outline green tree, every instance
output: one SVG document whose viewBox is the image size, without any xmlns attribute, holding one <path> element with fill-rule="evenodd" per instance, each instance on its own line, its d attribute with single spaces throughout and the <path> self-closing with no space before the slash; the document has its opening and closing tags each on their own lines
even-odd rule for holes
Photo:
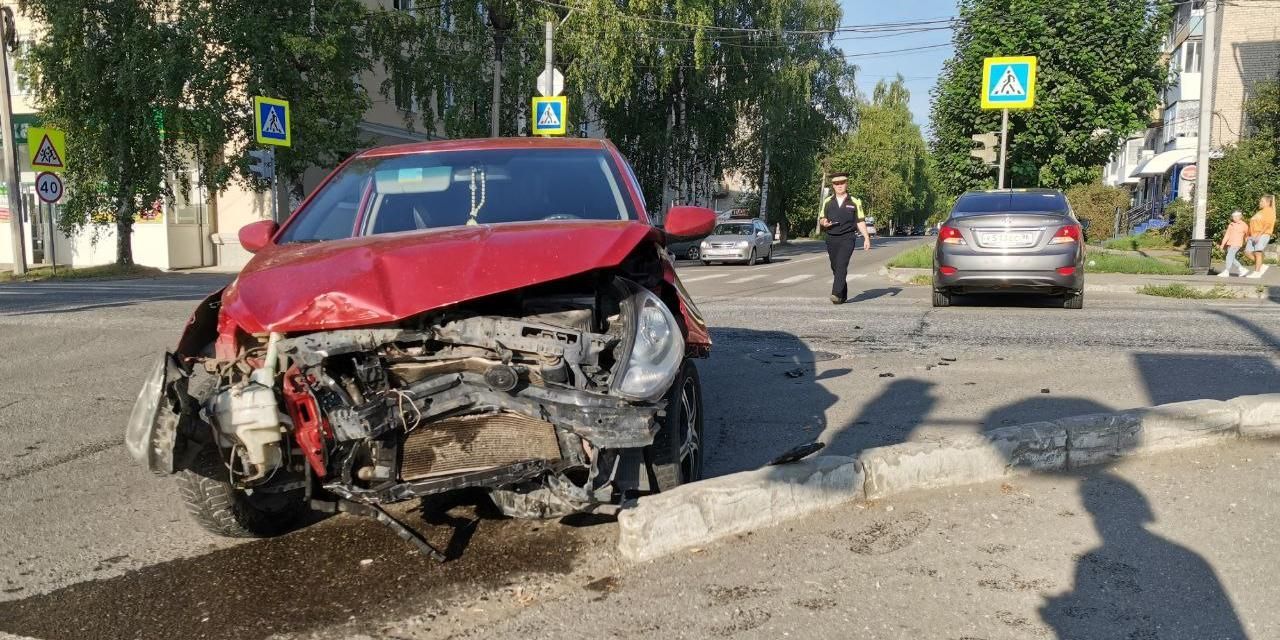
<svg viewBox="0 0 1280 640">
<path fill-rule="evenodd" d="M 95 221 L 115 227 L 118 264 L 132 264 L 131 233 L 136 213 L 149 208 L 165 195 L 164 174 L 181 163 L 181 151 L 170 137 L 162 139 L 157 128 L 157 114 L 171 122 L 184 107 L 184 84 L 195 70 L 193 53 L 197 43 L 161 13 L 168 4 L 159 0 L 137 0 L 105 3 L 92 0 L 21 0 L 20 9 L 46 26 L 44 37 L 34 42 L 22 64 L 47 124 L 67 132 L 67 197 L 60 222 L 65 232 Z"/>
<path fill-rule="evenodd" d="M 973 134 L 1000 130 L 1001 112 L 980 109 L 983 58 L 1010 55 L 1037 55 L 1039 66 L 1034 110 L 1010 112 L 1008 179 L 1014 187 L 1039 186 L 1061 188 L 1089 181 L 1127 134 L 1145 129 L 1169 76 L 1161 51 L 1161 40 L 1168 28 L 1171 5 L 1167 0 L 1120 2 L 1088 2 L 1052 0 L 960 0 L 958 27 L 953 36 L 955 55 L 946 63 L 933 95 L 934 147 L 946 192 L 956 194 L 968 189 L 995 185 L 991 170 L 969 156 Z"/>
<path fill-rule="evenodd" d="M 915 124 L 909 106 L 910 94 L 900 76 L 891 82 L 879 81 L 869 101 L 859 106 L 857 128 L 838 143 L 826 164 L 831 170 L 849 173 L 850 193 L 860 197 L 872 217 L 888 228 L 901 224 L 924 223 L 937 205 L 931 160 L 919 126 Z"/>
</svg>

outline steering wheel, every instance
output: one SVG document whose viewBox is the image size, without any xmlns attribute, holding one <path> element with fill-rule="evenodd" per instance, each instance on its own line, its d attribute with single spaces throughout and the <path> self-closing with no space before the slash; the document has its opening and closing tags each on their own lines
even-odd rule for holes
<svg viewBox="0 0 1280 640">
<path fill-rule="evenodd" d="M 580 219 L 579 216 L 574 215 L 570 214 L 560 213 L 548 215 L 542 219 L 545 220 L 567 220 Z"/>
</svg>

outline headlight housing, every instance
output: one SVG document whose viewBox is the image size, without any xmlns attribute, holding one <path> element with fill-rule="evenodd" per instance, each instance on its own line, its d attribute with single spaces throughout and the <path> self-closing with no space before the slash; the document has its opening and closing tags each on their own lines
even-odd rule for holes
<svg viewBox="0 0 1280 640">
<path fill-rule="evenodd" d="M 739 248 L 745 248 L 749 246 L 749 242 L 745 240 L 742 240 L 738 242 L 736 246 Z"/>
<path fill-rule="evenodd" d="M 710 246 L 708 241 L 705 240 L 700 243 L 700 247 L 703 249 L 707 249 Z"/>
<path fill-rule="evenodd" d="M 615 379 L 614 392 L 629 399 L 640 401 L 655 401 L 663 396 L 674 380 L 684 356 L 685 345 L 680 327 L 665 303 L 653 293 L 636 285 L 628 284 L 633 294 L 623 302 L 623 311 L 629 314 L 630 348 L 625 363 Z"/>
</svg>

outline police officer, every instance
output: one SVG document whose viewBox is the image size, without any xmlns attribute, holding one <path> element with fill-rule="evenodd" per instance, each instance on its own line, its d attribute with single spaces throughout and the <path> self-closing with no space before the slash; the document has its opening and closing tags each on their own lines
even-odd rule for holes
<svg viewBox="0 0 1280 640">
<path fill-rule="evenodd" d="M 863 236 L 863 250 L 871 250 L 870 240 L 865 221 L 865 211 L 860 201 L 847 193 L 847 173 L 834 173 L 831 179 L 834 194 L 823 201 L 821 216 L 819 220 L 820 227 L 825 230 L 827 247 L 834 279 L 830 299 L 833 304 L 843 304 L 847 298 L 847 270 L 855 248 L 856 236 L 855 230 Z"/>
</svg>

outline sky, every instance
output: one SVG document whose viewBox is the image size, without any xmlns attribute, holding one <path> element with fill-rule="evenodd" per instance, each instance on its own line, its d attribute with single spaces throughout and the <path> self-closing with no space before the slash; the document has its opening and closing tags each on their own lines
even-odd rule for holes
<svg viewBox="0 0 1280 640">
<path fill-rule="evenodd" d="M 862 94 L 869 97 L 877 82 L 882 79 L 890 80 L 898 73 L 902 74 L 911 93 L 911 108 L 917 124 L 928 131 L 930 102 L 929 93 L 935 84 L 943 63 L 951 55 L 950 30 L 936 30 L 918 33 L 896 34 L 889 37 L 878 35 L 873 39 L 866 39 L 864 35 L 837 35 L 837 43 L 853 63 L 858 65 L 857 83 Z M 844 11 L 842 26 L 949 18 L 956 14 L 956 0 L 841 0 Z M 880 52 L 930 46 L 940 44 L 947 46 L 916 51 L 885 53 Z"/>
</svg>

